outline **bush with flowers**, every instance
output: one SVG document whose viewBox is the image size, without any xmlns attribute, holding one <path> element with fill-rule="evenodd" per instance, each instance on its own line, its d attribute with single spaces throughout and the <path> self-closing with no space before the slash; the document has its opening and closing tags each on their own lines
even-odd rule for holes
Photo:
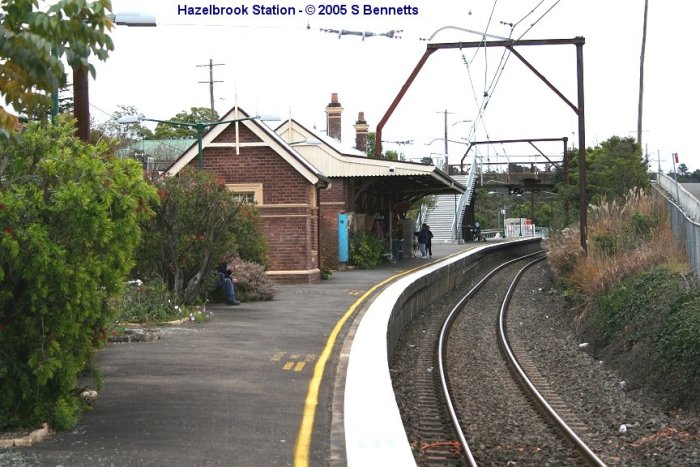
<svg viewBox="0 0 700 467">
<path fill-rule="evenodd" d="M 274 283 L 266 274 L 262 265 L 252 262 L 239 259 L 233 260 L 234 270 L 234 276 L 237 281 L 235 286 L 236 290 L 237 298 L 242 301 L 261 301 L 272 300 L 276 292 Z"/>
<path fill-rule="evenodd" d="M 119 333 L 124 326 L 130 324 L 160 324 L 178 320 L 203 321 L 211 317 L 211 313 L 206 311 L 205 306 L 191 306 L 179 305 L 174 295 L 168 290 L 167 285 L 161 280 L 156 278 L 147 282 L 136 280 L 128 281 L 123 293 L 113 298 L 110 303 L 116 312 L 116 320 L 110 334 Z"/>
</svg>

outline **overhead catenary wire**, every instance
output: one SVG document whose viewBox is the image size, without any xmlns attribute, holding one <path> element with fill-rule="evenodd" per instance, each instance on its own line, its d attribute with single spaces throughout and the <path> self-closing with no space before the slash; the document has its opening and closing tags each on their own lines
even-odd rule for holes
<svg viewBox="0 0 700 467">
<path fill-rule="evenodd" d="M 504 49 L 497 68 L 490 83 L 487 85 L 488 77 L 488 63 L 485 58 L 485 69 L 484 73 L 485 77 L 483 99 L 478 106 L 479 110 L 469 134 L 469 139 L 475 136 L 477 127 L 480 123 L 483 126 L 488 138 L 488 132 L 486 129 L 484 115 L 487 107 L 499 83 L 511 54 L 507 49 Z M 528 32 L 554 9 L 561 0 L 556 0 L 549 8 L 518 37 L 518 40 L 525 36 Z M 515 28 L 542 6 L 545 0 L 541 0 L 525 15 L 519 20 L 511 26 L 511 30 L 509 38 L 512 37 Z M 478 104 L 478 99 L 474 88 L 473 77 L 471 73 L 470 66 L 474 59 L 468 60 L 462 51 L 462 59 L 468 71 L 469 78 L 476 103 Z M 496 0 L 493 5 L 487 26 L 487 32 L 498 0 Z M 505 157 L 508 158 L 507 153 L 503 147 Z M 485 37 L 486 32 L 482 37 Z M 480 47 L 477 47 L 477 52 Z"/>
</svg>

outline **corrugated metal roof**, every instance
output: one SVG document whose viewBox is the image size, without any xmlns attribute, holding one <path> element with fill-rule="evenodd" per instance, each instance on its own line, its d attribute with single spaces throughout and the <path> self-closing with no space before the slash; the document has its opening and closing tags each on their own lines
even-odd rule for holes
<svg viewBox="0 0 700 467">
<path fill-rule="evenodd" d="M 315 167 L 328 177 L 427 177 L 433 179 L 433 184 L 440 185 L 460 193 L 467 191 L 465 187 L 431 164 L 375 159 L 342 152 L 342 147 L 338 144 L 329 144 L 327 136 L 317 134 L 292 119 L 278 126 L 275 131 L 285 140 L 298 141 L 290 143 L 294 148 L 298 152 Z M 314 139 L 319 140 L 322 144 L 304 144 L 303 141 L 309 141 Z M 354 149 L 355 154 L 360 152 Z"/>
</svg>

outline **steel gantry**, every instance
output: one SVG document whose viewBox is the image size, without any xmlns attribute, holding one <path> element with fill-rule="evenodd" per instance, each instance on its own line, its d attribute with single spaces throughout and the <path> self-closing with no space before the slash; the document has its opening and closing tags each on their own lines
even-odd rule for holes
<svg viewBox="0 0 700 467">
<path fill-rule="evenodd" d="M 585 125 L 583 71 L 583 47 L 586 38 L 580 37 L 575 37 L 570 39 L 513 40 L 508 39 L 504 40 L 481 41 L 446 43 L 434 43 L 428 44 L 426 50 L 402 87 L 398 94 L 377 126 L 376 133 L 375 156 L 380 157 L 382 150 L 382 130 L 390 117 L 428 59 L 435 51 L 443 49 L 457 49 L 487 47 L 505 47 L 522 62 L 576 113 L 578 120 L 578 154 L 579 176 L 579 193 L 580 243 L 585 255 L 587 252 L 587 180 L 585 158 Z M 565 96 L 514 48 L 517 47 L 538 45 L 575 45 L 577 61 L 577 104 L 573 103 Z"/>
</svg>

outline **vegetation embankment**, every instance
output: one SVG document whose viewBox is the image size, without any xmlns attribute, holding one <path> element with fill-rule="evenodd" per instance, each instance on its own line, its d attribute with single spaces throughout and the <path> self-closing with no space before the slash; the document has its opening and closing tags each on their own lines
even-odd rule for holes
<svg viewBox="0 0 700 467">
<path fill-rule="evenodd" d="M 626 379 L 627 390 L 638 390 L 659 398 L 667 408 L 682 408 L 697 411 L 700 407 L 700 368 L 697 363 L 700 359 L 700 289 L 694 281 L 684 252 L 676 246 L 663 199 L 640 190 L 631 190 L 626 197 L 609 202 L 604 199 L 589 209 L 588 255 L 582 253 L 578 231 L 568 229 L 552 238 L 549 262 L 562 279 L 563 292 L 572 305 L 581 340 L 590 343 L 591 352 L 617 370 Z"/>
</svg>

